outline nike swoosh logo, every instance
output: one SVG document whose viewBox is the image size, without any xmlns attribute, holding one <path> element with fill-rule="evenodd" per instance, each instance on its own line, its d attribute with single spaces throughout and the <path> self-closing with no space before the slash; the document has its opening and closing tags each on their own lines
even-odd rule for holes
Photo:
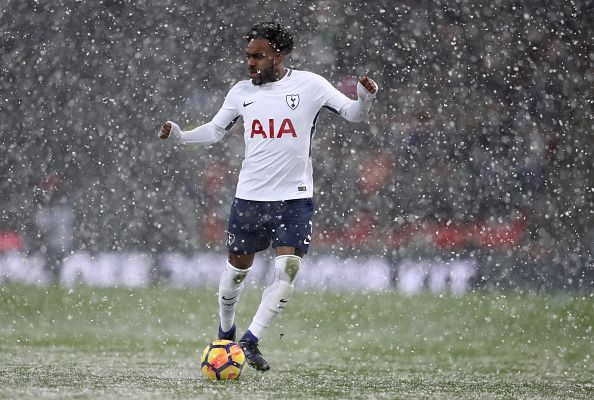
<svg viewBox="0 0 594 400">
<path fill-rule="evenodd" d="M 285 308 L 285 304 L 289 302 L 287 301 L 289 300 L 281 299 L 280 298 L 279 303 L 277 306 L 278 309 L 281 310 Z"/>
<path fill-rule="evenodd" d="M 226 298 L 223 294 L 222 299 L 224 300 L 228 300 L 226 301 L 231 300 L 232 300 L 238 297 L 237 296 L 237 295 L 233 297 L 229 298 Z"/>
<path fill-rule="evenodd" d="M 243 103 L 243 107 L 246 107 L 253 103 L 254 103 L 254 101 L 247 103 L 244 101 Z"/>
</svg>

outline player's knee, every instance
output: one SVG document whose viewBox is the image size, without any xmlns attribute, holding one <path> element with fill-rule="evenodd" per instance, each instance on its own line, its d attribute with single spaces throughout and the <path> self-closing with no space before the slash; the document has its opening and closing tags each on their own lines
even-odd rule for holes
<svg viewBox="0 0 594 400">
<path fill-rule="evenodd" d="M 293 255 L 284 255 L 276 257 L 275 262 L 275 267 L 278 272 L 279 280 L 288 282 L 293 283 L 300 269 L 302 260 L 300 257 Z"/>
<path fill-rule="evenodd" d="M 255 254 L 245 254 L 240 255 L 229 253 L 228 258 L 228 263 L 234 267 L 238 269 L 247 269 L 251 268 L 253 261 L 255 257 Z"/>
<path fill-rule="evenodd" d="M 247 275 L 252 268 L 240 269 L 235 267 L 227 260 L 226 266 L 220 278 L 220 286 L 229 288 L 233 289 L 237 286 L 242 284 Z"/>
</svg>

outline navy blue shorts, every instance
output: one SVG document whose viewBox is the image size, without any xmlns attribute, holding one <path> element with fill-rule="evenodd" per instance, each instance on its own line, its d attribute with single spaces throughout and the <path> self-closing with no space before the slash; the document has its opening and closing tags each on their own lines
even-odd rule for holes
<svg viewBox="0 0 594 400">
<path fill-rule="evenodd" d="M 306 253 L 310 243 L 312 231 L 312 220 L 314 205 L 312 198 L 268 202 L 264 201 L 254 201 L 235 198 L 232 205 L 227 230 L 227 247 L 230 253 L 239 255 L 252 254 L 267 249 L 271 243 L 273 248 L 280 246 L 288 246 L 296 248 Z"/>
</svg>

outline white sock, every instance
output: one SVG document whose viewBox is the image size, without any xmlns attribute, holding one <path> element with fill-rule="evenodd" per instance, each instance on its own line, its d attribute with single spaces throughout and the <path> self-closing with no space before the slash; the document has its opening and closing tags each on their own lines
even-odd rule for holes
<svg viewBox="0 0 594 400">
<path fill-rule="evenodd" d="M 274 278 L 271 284 L 264 290 L 261 302 L 257 311 L 248 329 L 256 338 L 261 338 L 267 328 L 268 328 L 275 317 L 282 312 L 289 300 L 294 290 L 294 282 L 296 275 L 300 268 L 301 264 L 301 258 L 293 255 L 283 255 L 275 258 L 275 269 Z"/>
<path fill-rule="evenodd" d="M 244 287 L 244 280 L 251 268 L 242 270 L 234 267 L 227 261 L 226 266 L 220 277 L 218 296 L 220 321 L 221 327 L 223 331 L 228 331 L 232 328 L 234 321 L 235 313 L 239 299 Z"/>
</svg>

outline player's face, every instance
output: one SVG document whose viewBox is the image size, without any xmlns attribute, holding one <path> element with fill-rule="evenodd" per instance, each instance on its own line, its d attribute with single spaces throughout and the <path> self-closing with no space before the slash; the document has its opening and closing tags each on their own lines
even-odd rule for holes
<svg viewBox="0 0 594 400">
<path fill-rule="evenodd" d="M 246 52 L 248 71 L 253 84 L 256 85 L 260 85 L 268 82 L 272 82 L 276 80 L 274 69 L 280 58 L 280 53 L 272 46 L 268 40 L 264 39 L 254 39 L 249 42 Z"/>
</svg>

